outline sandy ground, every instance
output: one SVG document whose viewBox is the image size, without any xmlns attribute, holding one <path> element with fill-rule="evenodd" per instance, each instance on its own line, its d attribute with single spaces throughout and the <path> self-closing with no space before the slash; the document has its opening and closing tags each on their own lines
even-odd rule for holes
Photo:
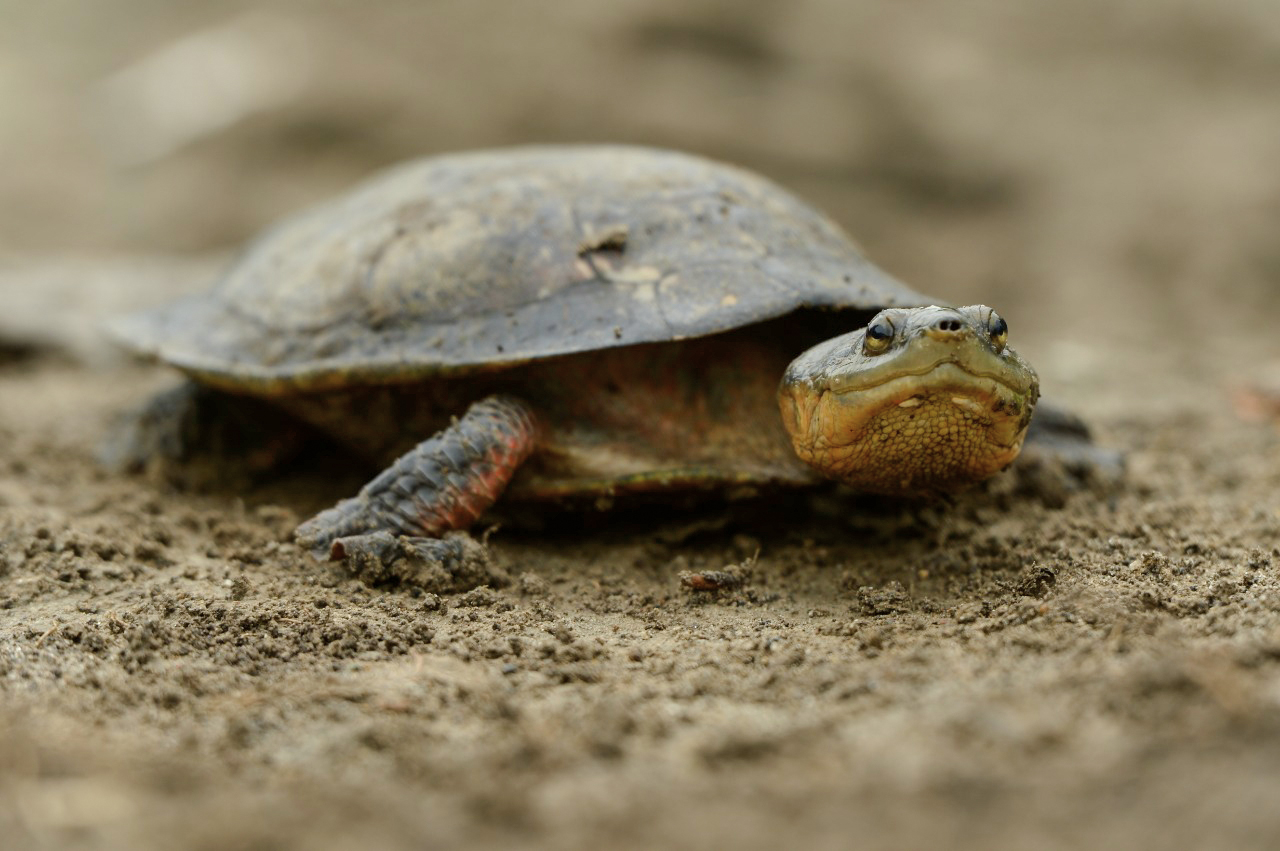
<svg viewBox="0 0 1280 851">
<path fill-rule="evenodd" d="M 1232 394 L 1272 379 L 1280 359 L 1280 172 L 1280 15 L 1266 1 L 1013 4 L 563 2 L 536 14 L 496 3 L 388 4 L 378 16 L 338 2 L 247 17 L 231 3 L 179 9 L 135 0 L 145 18 L 0 3 L 12 25 L 0 35 L 0 135 L 29 167 L 1 173 L 0 542 L 0 845 L 6 849 L 462 847 L 1275 848 L 1280 824 L 1280 431 Z M 339 464 L 299 467 L 242 489 L 198 492 L 99 470 L 92 454 L 111 417 L 174 379 L 162 370 L 110 356 L 92 330 L 106 313 L 203 285 L 226 249 L 283 211 L 333 191 L 376 165 L 419 152 L 542 139 L 620 139 L 685 147 L 756 166 L 832 212 L 886 268 L 943 298 L 996 304 L 1051 394 L 1087 415 L 1102 442 L 1128 452 L 1125 481 L 1052 499 L 1008 476 L 949 505 L 890 504 L 831 493 L 657 516 L 581 515 L 493 535 L 494 586 L 451 595 L 367 585 L 296 550 L 288 536 L 295 522 L 358 486 L 362 473 Z M 100 125 L 106 81 L 185 37 L 242 32 L 296 72 L 255 65 L 272 97 L 178 143 L 137 119 L 138 139 Z M 682 589 L 680 571 L 747 564 L 744 588 L 711 596 Z"/>
</svg>

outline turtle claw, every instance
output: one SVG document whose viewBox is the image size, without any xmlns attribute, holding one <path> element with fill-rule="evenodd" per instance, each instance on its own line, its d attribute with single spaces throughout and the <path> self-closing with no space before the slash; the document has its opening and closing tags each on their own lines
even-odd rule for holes
<svg viewBox="0 0 1280 851">
<path fill-rule="evenodd" d="M 465 591 L 480 585 L 501 586 L 509 583 L 508 574 L 493 565 L 486 546 L 464 532 L 450 532 L 441 538 L 396 536 L 386 530 L 333 539 L 329 544 L 311 548 L 317 558 L 343 562 L 354 575 L 370 583 L 402 582 L 437 593 L 451 593 Z"/>
<path fill-rule="evenodd" d="M 451 533 L 442 539 L 393 535 L 387 531 L 378 531 L 367 534 L 335 538 L 327 547 L 318 547 L 319 557 L 326 555 L 329 561 L 347 561 L 353 564 L 377 564 L 386 569 L 402 559 L 415 559 L 439 565 L 447 569 L 454 567 L 466 560 L 471 548 L 482 551 L 483 546 L 465 533 Z"/>
<path fill-rule="evenodd" d="M 324 560 L 327 554 L 328 561 L 365 560 L 375 560 L 384 566 L 388 566 L 401 557 L 400 548 L 400 540 L 387 531 L 381 531 L 373 533 L 333 539 L 326 548 L 323 544 L 312 548 L 313 555 L 319 560 Z"/>
</svg>

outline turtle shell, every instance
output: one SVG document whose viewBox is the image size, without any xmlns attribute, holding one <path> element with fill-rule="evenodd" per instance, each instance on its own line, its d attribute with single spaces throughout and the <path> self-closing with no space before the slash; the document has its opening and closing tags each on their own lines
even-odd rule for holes
<svg viewBox="0 0 1280 851">
<path fill-rule="evenodd" d="M 499 368 L 574 353 L 705 336 L 782 316 L 803 307 L 868 309 L 925 304 L 930 301 L 870 264 L 838 226 L 773 183 L 744 170 L 681 153 L 624 146 L 550 146 L 492 150 L 428 158 L 391 168 L 343 196 L 286 220 L 257 239 L 209 293 L 117 322 L 115 333 L 129 345 L 223 388 L 269 394 L 401 381 Z"/>
</svg>

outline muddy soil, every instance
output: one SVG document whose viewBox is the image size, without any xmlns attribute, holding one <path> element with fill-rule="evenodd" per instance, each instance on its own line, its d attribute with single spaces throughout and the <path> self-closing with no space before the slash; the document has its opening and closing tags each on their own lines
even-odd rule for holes
<svg viewBox="0 0 1280 851">
<path fill-rule="evenodd" d="M 1015 4 L 565 2 L 534 15 L 513 3 L 328 5 L 273 10 L 266 43 L 302 50 L 306 75 L 284 97 L 172 147 L 113 148 L 83 128 L 105 78 L 192 34 L 265 31 L 235 3 L 186 8 L 137 1 L 138 18 L 6 2 L 2 137 L 31 167 L 1 175 L 0 352 L 0 847 L 7 849 L 646 847 L 1275 848 L 1280 828 L 1280 430 L 1258 399 L 1280 363 L 1280 176 L 1280 14 L 1259 1 Z M 889 503 L 831 491 L 669 511 L 581 514 L 502 526 L 489 537 L 494 567 L 468 591 L 369 583 L 297 550 L 289 534 L 299 520 L 359 486 L 363 473 L 338 459 L 315 460 L 231 489 L 104 472 L 92 454 L 114 415 L 175 380 L 162 369 L 113 356 L 92 330 L 107 313 L 204 285 L 227 249 L 284 210 L 333 190 L 380 163 L 423 152 L 520 141 L 614 138 L 690 148 L 757 167 L 833 213 L 884 267 L 943 298 L 996 304 L 1051 394 L 1086 415 L 1101 441 L 1128 453 L 1124 480 L 1064 491 L 1052 477 L 1006 477 L 948 504 Z M 744 584 L 714 593 L 686 589 L 680 573 L 731 567 Z"/>
</svg>

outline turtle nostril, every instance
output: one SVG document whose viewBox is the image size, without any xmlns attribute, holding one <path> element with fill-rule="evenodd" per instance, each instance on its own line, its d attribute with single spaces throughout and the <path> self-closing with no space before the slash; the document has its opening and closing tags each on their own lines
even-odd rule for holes
<svg viewBox="0 0 1280 851">
<path fill-rule="evenodd" d="M 956 318 L 945 318 L 937 321 L 934 326 L 935 330 L 953 332 L 961 330 L 963 326 L 961 321 Z"/>
</svg>

